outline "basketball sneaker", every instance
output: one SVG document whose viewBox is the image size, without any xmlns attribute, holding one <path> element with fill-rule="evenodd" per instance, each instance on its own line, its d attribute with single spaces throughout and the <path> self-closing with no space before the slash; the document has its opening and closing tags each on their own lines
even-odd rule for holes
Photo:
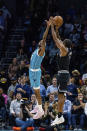
<svg viewBox="0 0 87 131">
<path fill-rule="evenodd" d="M 33 117 L 33 119 L 37 119 L 41 118 L 44 114 L 44 110 L 39 108 L 37 112 Z"/>
<path fill-rule="evenodd" d="M 53 126 L 57 124 L 58 124 L 58 125 L 63 123 L 65 121 L 63 115 L 62 115 L 59 119 L 57 115 L 55 119 L 51 124 L 51 126 Z"/>
</svg>

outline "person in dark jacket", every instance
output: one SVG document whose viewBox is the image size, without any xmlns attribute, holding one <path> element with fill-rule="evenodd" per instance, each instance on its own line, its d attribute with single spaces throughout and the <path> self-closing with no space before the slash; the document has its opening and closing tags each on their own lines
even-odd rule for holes
<svg viewBox="0 0 87 131">
<path fill-rule="evenodd" d="M 32 88 L 28 85 L 26 83 L 26 76 L 21 76 L 21 83 L 16 86 L 15 93 L 14 93 L 15 95 L 18 91 L 19 92 L 22 94 L 22 98 L 26 98 L 30 99 L 32 94 L 33 94 L 33 92 Z"/>
</svg>

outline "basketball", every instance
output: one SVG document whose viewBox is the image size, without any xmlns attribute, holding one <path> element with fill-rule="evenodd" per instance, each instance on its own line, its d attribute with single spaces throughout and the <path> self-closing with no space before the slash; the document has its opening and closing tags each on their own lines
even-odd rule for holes
<svg viewBox="0 0 87 131">
<path fill-rule="evenodd" d="M 54 25 L 59 26 L 57 27 L 61 27 L 63 23 L 63 18 L 60 16 L 56 16 L 52 19 L 54 20 Z"/>
</svg>

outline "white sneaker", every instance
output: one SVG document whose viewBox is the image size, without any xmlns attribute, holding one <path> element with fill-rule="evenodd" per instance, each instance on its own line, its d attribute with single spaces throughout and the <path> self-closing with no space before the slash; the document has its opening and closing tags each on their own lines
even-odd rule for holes
<svg viewBox="0 0 87 131">
<path fill-rule="evenodd" d="M 54 125 L 63 123 L 65 121 L 63 115 L 59 118 L 58 119 L 58 115 L 52 123 L 51 126 L 55 126 Z"/>
<path fill-rule="evenodd" d="M 74 127 L 74 131 L 77 131 L 79 129 L 75 128 Z"/>
<path fill-rule="evenodd" d="M 44 110 L 42 109 L 43 110 L 39 109 L 37 113 L 33 116 L 33 119 L 37 119 L 41 118 L 44 114 Z"/>
</svg>

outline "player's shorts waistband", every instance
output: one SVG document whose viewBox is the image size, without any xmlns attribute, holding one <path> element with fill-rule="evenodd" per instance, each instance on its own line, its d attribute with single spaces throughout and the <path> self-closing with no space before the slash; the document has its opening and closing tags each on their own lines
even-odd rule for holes
<svg viewBox="0 0 87 131">
<path fill-rule="evenodd" d="M 58 73 L 69 73 L 69 71 L 67 70 L 59 70 Z"/>
<path fill-rule="evenodd" d="M 35 72 L 40 71 L 40 68 L 36 69 L 32 69 L 30 68 L 31 71 Z"/>
</svg>

